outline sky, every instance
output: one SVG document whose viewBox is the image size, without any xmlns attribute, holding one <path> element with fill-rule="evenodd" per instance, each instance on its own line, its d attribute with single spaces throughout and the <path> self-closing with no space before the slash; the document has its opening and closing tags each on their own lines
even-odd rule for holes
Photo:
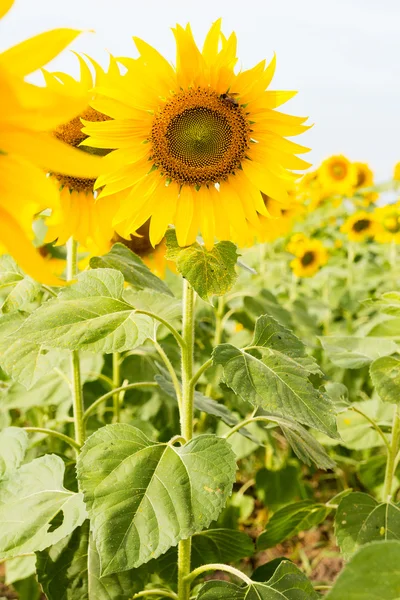
<svg viewBox="0 0 400 600">
<path fill-rule="evenodd" d="M 137 56 L 131 36 L 139 36 L 156 47 L 173 63 L 175 57 L 173 36 L 169 27 L 189 22 L 200 44 L 212 22 L 222 16 L 224 32 L 236 31 L 239 42 L 239 66 L 247 69 L 264 58 L 269 59 L 277 53 L 277 70 L 271 89 L 298 90 L 298 95 L 280 109 L 291 114 L 309 116 L 314 127 L 297 141 L 313 149 L 305 158 L 315 165 L 329 155 L 342 153 L 355 161 L 368 162 L 375 172 L 377 181 L 386 181 L 391 177 L 394 164 L 400 160 L 400 37 L 398 30 L 400 19 L 400 0 L 232 0 L 56 0 L 15 0 L 14 7 L 0 23 L 0 51 L 32 35 L 53 27 L 72 27 L 96 32 L 82 34 L 71 47 L 78 52 L 85 52 L 106 66 L 108 51 L 115 55 Z M 50 64 L 56 69 L 78 74 L 77 60 L 70 52 L 66 51 Z"/>
</svg>

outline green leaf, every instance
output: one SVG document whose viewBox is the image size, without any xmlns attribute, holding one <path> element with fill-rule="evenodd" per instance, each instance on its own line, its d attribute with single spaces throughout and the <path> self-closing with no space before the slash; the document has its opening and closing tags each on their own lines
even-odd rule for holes
<svg viewBox="0 0 400 600">
<path fill-rule="evenodd" d="M 264 468 L 260 469 L 256 475 L 256 489 L 257 497 L 262 501 L 264 505 L 275 509 L 277 506 L 289 503 L 295 497 L 299 490 L 298 469 L 293 465 L 288 465 L 279 470 L 274 471 Z"/>
<path fill-rule="evenodd" d="M 146 580 L 144 569 L 136 569 L 104 577 L 100 577 L 100 561 L 93 538 L 89 531 L 89 523 L 87 520 L 82 526 L 78 528 L 69 536 L 50 548 L 37 554 L 37 568 L 38 578 L 48 600 L 130 600 L 134 594 L 145 588 Z"/>
<path fill-rule="evenodd" d="M 46 346 L 73 349 L 84 349 L 96 352 L 110 353 L 119 351 L 130 350 L 142 344 L 153 332 L 153 321 L 149 317 L 135 313 L 135 308 L 122 299 L 124 281 L 121 273 L 112 269 L 98 269 L 79 274 L 77 283 L 61 291 L 58 297 L 45 303 L 28 318 L 19 331 L 19 335 L 32 342 Z"/>
<path fill-rule="evenodd" d="M 19 268 L 11 256 L 3 254 L 0 258 L 0 293 L 3 300 L 0 312 L 7 313 L 22 309 L 37 298 L 41 290 L 40 284 L 24 274 Z"/>
<path fill-rule="evenodd" d="M 342 499 L 338 508 L 335 520 L 335 532 L 339 546 L 345 558 L 349 558 L 359 547 L 369 542 L 383 540 L 400 539 L 400 507 L 394 504 L 380 503 L 370 496 L 364 493 L 358 492 L 354 492 Z"/>
<path fill-rule="evenodd" d="M 269 581 L 265 583 L 252 582 L 252 584 L 239 586 L 235 584 L 224 581 L 210 581 L 205 583 L 201 588 L 196 600 L 317 600 L 318 597 L 311 583 L 303 573 L 290 561 L 282 561 Z"/>
<path fill-rule="evenodd" d="M 171 323 L 181 317 L 182 311 L 182 301 L 151 290 L 140 290 L 138 291 L 130 289 L 124 291 L 124 298 L 137 309 L 149 311 L 158 316 Z M 157 321 L 155 324 L 160 325 Z"/>
<path fill-rule="evenodd" d="M 21 580 L 15 582 L 13 586 L 18 595 L 19 600 L 39 600 L 41 596 L 41 591 L 37 582 L 35 574 Z"/>
<path fill-rule="evenodd" d="M 400 581 L 399 574 L 400 552 L 400 541 L 387 541 L 385 542 L 373 542 L 361 548 L 344 568 L 337 579 L 333 587 L 326 596 L 326 600 L 400 600 Z"/>
<path fill-rule="evenodd" d="M 0 255 L 0 291 L 15 285 L 23 279 L 24 275 L 13 258 L 9 255 L 4 255 Z"/>
<path fill-rule="evenodd" d="M 384 445 L 382 438 L 372 426 L 370 422 L 362 415 L 350 409 L 339 413 L 337 419 L 339 432 L 343 441 L 342 444 L 348 448 L 357 450 L 368 449 L 375 447 Z M 380 426 L 386 429 L 391 426 L 393 419 L 394 405 L 387 403 L 382 403 L 377 397 L 376 399 L 357 402 L 353 405 Z"/>
<path fill-rule="evenodd" d="M 0 482 L 0 521 L 2 525 L 2 531 L 0 539 L 0 559 L 9 558 L 43 549 L 57 542 L 83 523 L 86 513 L 82 495 L 71 492 L 63 487 L 64 463 L 61 458 L 55 455 L 46 455 L 22 466 L 9 477 Z M 61 525 L 57 518 L 62 517 Z"/>
<path fill-rule="evenodd" d="M 245 309 L 252 315 L 257 318 L 261 315 L 265 314 L 271 316 L 284 326 L 289 327 L 293 326 L 292 316 L 290 312 L 280 305 L 275 296 L 270 291 L 263 289 L 258 296 L 245 296 L 243 301 Z"/>
<path fill-rule="evenodd" d="M 323 348 L 332 362 L 339 367 L 350 369 L 358 369 L 368 365 L 377 358 L 395 353 L 398 349 L 397 343 L 387 338 L 333 336 L 321 337 L 319 339 Z"/>
<path fill-rule="evenodd" d="M 389 356 L 377 359 L 370 365 L 370 373 L 373 384 L 381 399 L 385 402 L 396 404 L 400 403 L 400 356 Z"/>
<path fill-rule="evenodd" d="M 210 296 L 215 295 L 220 296 L 225 294 L 231 289 L 237 278 L 235 267 L 238 257 L 237 248 L 232 242 L 224 241 L 217 243 L 211 251 L 207 251 L 205 247 L 197 243 L 187 247 L 182 248 L 178 246 L 174 229 L 171 229 L 166 231 L 167 247 L 167 259 L 175 261 L 179 273 L 187 280 L 202 299 L 208 302 Z"/>
<path fill-rule="evenodd" d="M 197 410 L 220 418 L 223 422 L 232 427 L 239 423 L 238 418 L 224 405 L 206 396 L 195 390 L 194 399 L 194 405 Z M 177 400 L 175 389 L 171 381 L 160 375 L 156 375 L 154 378 L 162 390 L 168 395 L 176 400 Z M 237 432 L 257 444 L 261 443 L 247 428 L 242 428 Z"/>
<path fill-rule="evenodd" d="M 25 556 L 20 556 L 13 558 L 9 559 L 5 562 L 6 574 L 5 581 L 6 585 L 10 585 L 17 581 L 24 579 L 36 573 L 36 558 L 35 554 L 29 554 Z"/>
<path fill-rule="evenodd" d="M 222 364 L 224 382 L 239 396 L 256 406 L 260 406 L 271 412 L 284 417 L 288 416 L 299 422 L 312 427 L 332 437 L 337 437 L 336 422 L 331 402 L 327 395 L 314 388 L 308 378 L 309 369 L 302 364 L 302 358 L 288 356 L 279 351 L 265 348 L 270 351 L 257 358 L 253 353 L 258 350 L 240 350 L 229 344 L 223 344 L 215 348 L 213 354 L 214 364 Z"/>
<path fill-rule="evenodd" d="M 103 575 L 134 568 L 158 556 L 182 540 L 207 527 L 211 521 L 217 518 L 231 492 L 236 468 L 233 452 L 225 440 L 214 435 L 200 435 L 179 448 L 169 444 L 151 442 L 140 430 L 125 424 L 116 424 L 101 428 L 87 440 L 79 457 L 77 466 L 79 485 L 84 494 L 101 560 L 101 570 Z"/>
<path fill-rule="evenodd" d="M 258 551 L 273 547 L 286 539 L 295 535 L 301 531 L 309 529 L 325 520 L 331 509 L 325 505 L 311 501 L 305 500 L 284 507 L 274 513 L 268 522 L 265 531 L 258 536 L 257 545 Z"/>
<path fill-rule="evenodd" d="M 0 431 L 0 480 L 7 478 L 19 467 L 23 460 L 28 446 L 28 438 L 27 434 L 23 429 L 16 427 L 10 427 Z"/>
<path fill-rule="evenodd" d="M 121 272 L 126 282 L 138 289 L 150 289 L 173 297 L 172 292 L 164 282 L 153 274 L 149 268 L 145 265 L 141 259 L 126 246 L 120 243 L 116 243 L 108 253 L 101 257 L 93 257 L 90 261 L 90 266 L 92 269 L 103 268 L 108 268 L 115 269 Z"/>
</svg>

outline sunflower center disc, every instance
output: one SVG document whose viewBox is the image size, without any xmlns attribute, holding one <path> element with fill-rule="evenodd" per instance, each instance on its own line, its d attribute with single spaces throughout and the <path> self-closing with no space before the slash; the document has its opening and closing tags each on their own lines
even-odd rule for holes
<svg viewBox="0 0 400 600">
<path fill-rule="evenodd" d="M 239 167 L 246 154 L 250 136 L 250 131 L 244 110 L 235 102 L 228 101 L 225 95 L 220 96 L 211 90 L 200 88 L 179 93 L 158 111 L 154 119 L 150 141 L 153 149 L 152 158 L 154 163 L 166 176 L 179 183 L 200 184 L 208 183 L 213 184 L 224 180 Z"/>
<path fill-rule="evenodd" d="M 302 256 L 301 261 L 302 265 L 304 266 L 308 266 L 314 262 L 314 252 L 310 251 L 308 251 Z"/>
<path fill-rule="evenodd" d="M 370 224 L 370 221 L 367 219 L 360 219 L 354 223 L 353 228 L 354 231 L 359 232 L 363 231 L 369 228 Z"/>
</svg>

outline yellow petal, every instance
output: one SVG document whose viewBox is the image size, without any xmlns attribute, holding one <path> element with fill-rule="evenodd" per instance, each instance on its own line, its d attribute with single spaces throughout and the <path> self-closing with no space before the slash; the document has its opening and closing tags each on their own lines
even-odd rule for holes
<svg viewBox="0 0 400 600">
<path fill-rule="evenodd" d="M 95 178 L 102 173 L 102 158 L 94 156 L 65 144 L 49 134 L 32 133 L 27 131 L 14 131 L 12 132 L 0 132 L 0 145 L 5 151 L 21 155 L 33 163 L 38 165 L 47 170 L 53 172 L 62 173 L 84 178 Z"/>
<path fill-rule="evenodd" d="M 39 253 L 34 247 L 19 224 L 10 214 L 0 207 L 0 242 L 7 252 L 12 255 L 21 267 L 23 271 L 35 279 L 35 280 L 48 285 L 57 286 L 66 285 L 63 281 L 54 276 L 48 263 Z M 12 196 L 9 200 L 12 202 Z"/>
<path fill-rule="evenodd" d="M 14 0 L 0 0 L 0 18 L 4 17 L 5 15 L 10 9 L 14 3 Z"/>
<path fill-rule="evenodd" d="M 181 189 L 179 199 L 177 204 L 177 208 L 175 220 L 175 226 L 177 239 L 179 246 L 187 246 L 194 242 L 197 235 L 198 227 L 198 223 L 196 218 L 197 212 L 195 208 L 194 195 L 194 189 L 188 185 L 184 185 Z M 193 229 L 197 229 L 193 240 Z"/>
<path fill-rule="evenodd" d="M 79 35 L 82 31 L 73 29 L 61 28 L 52 30 L 36 35 L 12 47 L 0 54 L 0 65 L 4 66 L 13 73 L 21 76 L 25 76 L 35 71 L 49 62 L 54 58 Z"/>
<path fill-rule="evenodd" d="M 200 204 L 200 230 L 207 250 L 212 250 L 215 242 L 215 225 L 214 204 L 209 189 L 205 186 L 201 186 L 200 190 L 195 193 L 195 202 Z"/>
<path fill-rule="evenodd" d="M 288 199 L 288 195 L 284 185 L 278 178 L 271 173 L 263 166 L 253 161 L 243 161 L 243 168 L 244 172 L 248 177 L 252 183 L 267 195 L 275 199 L 284 203 L 287 203 Z"/>
<path fill-rule="evenodd" d="M 168 186 L 159 186 L 152 197 L 156 208 L 151 218 L 149 234 L 151 243 L 153 247 L 159 244 L 163 238 L 169 225 L 173 223 L 175 216 L 179 190 L 177 184 L 171 184 Z"/>
<path fill-rule="evenodd" d="M 210 65 L 215 61 L 218 53 L 218 48 L 220 39 L 221 27 L 221 19 L 214 22 L 206 36 L 203 46 L 202 53 L 204 58 L 206 62 Z"/>
</svg>

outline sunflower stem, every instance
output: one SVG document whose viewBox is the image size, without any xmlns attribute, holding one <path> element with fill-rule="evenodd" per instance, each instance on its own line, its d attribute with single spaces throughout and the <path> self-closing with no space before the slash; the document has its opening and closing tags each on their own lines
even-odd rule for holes
<svg viewBox="0 0 400 600">
<path fill-rule="evenodd" d="M 113 378 L 112 380 L 114 389 L 121 387 L 121 358 L 119 353 L 115 352 L 113 355 L 113 363 L 112 361 L 113 369 Z M 114 422 L 119 422 L 120 418 L 120 392 L 115 392 L 113 396 L 113 412 Z"/>
<path fill-rule="evenodd" d="M 399 447 L 400 439 L 400 407 L 396 406 L 393 419 L 391 444 L 388 451 L 385 476 L 383 494 L 383 502 L 391 502 L 392 491 L 396 465 L 396 458 Z"/>
<path fill-rule="evenodd" d="M 79 351 L 73 350 L 71 353 L 71 383 L 73 410 L 74 426 L 75 440 L 79 446 L 82 446 L 85 440 L 85 431 L 83 397 L 81 378 Z M 71 237 L 67 243 L 67 281 L 71 281 L 76 278 L 78 269 L 77 264 L 77 242 Z"/>
<path fill-rule="evenodd" d="M 183 283 L 183 314 L 182 335 L 185 343 L 182 349 L 182 396 L 180 408 L 181 436 L 188 442 L 193 436 L 194 389 L 194 387 L 191 383 L 193 375 L 194 333 L 194 301 L 195 297 L 194 292 L 189 283 L 184 278 Z M 189 600 L 190 596 L 190 582 L 187 578 L 190 573 L 191 563 L 191 538 L 179 541 L 178 550 L 178 600 Z"/>
</svg>

